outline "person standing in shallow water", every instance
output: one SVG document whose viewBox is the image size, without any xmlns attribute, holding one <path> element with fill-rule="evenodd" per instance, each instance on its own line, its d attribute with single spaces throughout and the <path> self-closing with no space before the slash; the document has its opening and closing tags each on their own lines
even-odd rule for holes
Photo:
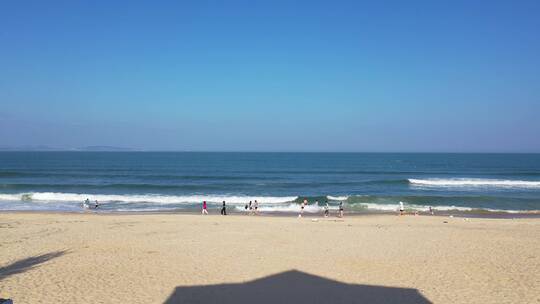
<svg viewBox="0 0 540 304">
<path fill-rule="evenodd" d="M 339 217 L 342 218 L 343 216 L 344 211 L 343 202 L 340 202 L 339 207 Z"/>
<path fill-rule="evenodd" d="M 90 201 L 88 197 L 84 202 L 83 205 L 83 209 L 89 209 L 90 207 Z"/>
<path fill-rule="evenodd" d="M 329 215 L 329 205 L 327 200 L 324 207 L 324 216 L 326 219 Z"/>
<path fill-rule="evenodd" d="M 221 215 L 227 215 L 226 210 L 226 202 L 224 201 L 222 202 Z"/>
<path fill-rule="evenodd" d="M 301 218 L 303 215 L 304 209 L 307 204 L 307 200 L 305 198 L 301 205 L 301 208 L 300 213 L 298 217 Z"/>
<path fill-rule="evenodd" d="M 202 212 L 203 215 L 208 215 L 207 206 L 207 205 L 206 201 L 203 201 Z"/>
</svg>

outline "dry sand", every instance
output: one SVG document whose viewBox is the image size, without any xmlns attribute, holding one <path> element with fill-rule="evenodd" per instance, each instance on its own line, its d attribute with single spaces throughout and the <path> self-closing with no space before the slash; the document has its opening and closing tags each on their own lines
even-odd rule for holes
<svg viewBox="0 0 540 304">
<path fill-rule="evenodd" d="M 130 215 L 30 213 L 0 213 L 0 298 L 12 298 L 16 303 L 312 303 L 540 303 L 540 219 L 470 219 L 424 216 L 399 216 L 381 215 L 322 219 L 260 216 L 209 216 L 173 214 L 140 214 Z"/>
</svg>

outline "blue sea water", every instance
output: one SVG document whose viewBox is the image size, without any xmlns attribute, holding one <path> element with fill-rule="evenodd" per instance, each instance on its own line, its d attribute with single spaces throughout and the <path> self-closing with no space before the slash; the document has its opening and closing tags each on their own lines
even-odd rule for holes
<svg viewBox="0 0 540 304">
<path fill-rule="evenodd" d="M 360 212 L 394 211 L 402 201 L 407 209 L 425 211 L 431 206 L 436 210 L 468 212 L 482 211 L 527 212 L 540 210 L 540 154 L 509 154 L 345 153 L 244 153 L 108 152 L 0 152 L 0 210 L 36 210 L 79 211 L 84 199 L 99 200 L 102 211 L 134 211 L 197 210 L 204 199 L 209 202 L 210 207 L 217 207 L 224 199 L 232 210 L 241 211 L 248 201 L 258 199 L 262 212 L 295 212 L 299 210 L 298 204 L 306 197 L 309 201 L 308 212 L 318 212 L 326 199 L 334 209 L 338 201 L 344 201 L 347 211 Z"/>
</svg>

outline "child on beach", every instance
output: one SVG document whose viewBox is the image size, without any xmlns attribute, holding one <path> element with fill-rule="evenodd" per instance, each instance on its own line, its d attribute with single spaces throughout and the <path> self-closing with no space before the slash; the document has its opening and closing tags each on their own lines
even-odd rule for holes
<svg viewBox="0 0 540 304">
<path fill-rule="evenodd" d="M 206 201 L 203 201 L 202 211 L 202 215 L 208 215 L 207 206 L 207 205 Z"/>
<path fill-rule="evenodd" d="M 222 202 L 221 215 L 227 215 L 226 210 L 226 202 L 224 201 Z"/>
<path fill-rule="evenodd" d="M 84 202 L 83 205 L 83 209 L 89 209 L 90 207 L 90 201 L 88 197 Z"/>
<path fill-rule="evenodd" d="M 326 219 L 329 215 L 329 205 L 327 200 L 326 203 L 324 207 L 324 216 Z"/>
<path fill-rule="evenodd" d="M 300 213 L 298 217 L 301 218 L 303 215 L 304 209 L 307 204 L 307 200 L 306 199 L 302 202 L 301 207 Z"/>
</svg>

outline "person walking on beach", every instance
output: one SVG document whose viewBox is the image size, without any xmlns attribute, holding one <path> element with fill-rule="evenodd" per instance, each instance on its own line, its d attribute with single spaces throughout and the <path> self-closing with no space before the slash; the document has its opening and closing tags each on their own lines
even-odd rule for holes
<svg viewBox="0 0 540 304">
<path fill-rule="evenodd" d="M 301 208 L 300 213 L 298 217 L 301 218 L 303 215 L 304 209 L 307 204 L 307 200 L 305 198 L 301 205 Z"/>
<path fill-rule="evenodd" d="M 226 202 L 224 201 L 222 202 L 221 215 L 227 215 L 226 210 Z"/>
<path fill-rule="evenodd" d="M 202 215 L 208 215 L 207 206 L 207 205 L 206 201 L 203 201 L 202 211 Z"/>
<path fill-rule="evenodd" d="M 400 216 L 404 215 L 404 207 L 403 202 L 400 201 L 399 204 L 399 208 Z"/>
<path fill-rule="evenodd" d="M 324 216 L 326 219 L 329 215 L 329 205 L 327 200 L 324 207 Z"/>
<path fill-rule="evenodd" d="M 343 202 L 340 202 L 339 207 L 339 217 L 342 218 L 343 216 L 344 211 Z"/>
<path fill-rule="evenodd" d="M 249 204 L 249 213 L 251 216 L 253 208 L 252 201 L 250 201 Z"/>
<path fill-rule="evenodd" d="M 258 209 L 259 205 L 257 199 L 256 201 L 255 199 L 254 204 L 255 215 L 258 215 Z"/>
<path fill-rule="evenodd" d="M 245 206 L 245 211 L 247 214 L 248 210 L 248 203 L 246 203 Z"/>
</svg>

